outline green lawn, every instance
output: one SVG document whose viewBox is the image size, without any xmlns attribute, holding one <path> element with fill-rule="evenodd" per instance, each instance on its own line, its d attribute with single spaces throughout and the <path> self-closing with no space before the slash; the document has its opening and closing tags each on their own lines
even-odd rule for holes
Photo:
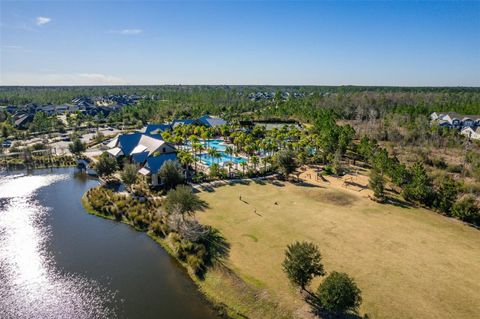
<svg viewBox="0 0 480 319">
<path fill-rule="evenodd" d="M 335 270 L 345 272 L 354 277 L 362 292 L 363 302 L 361 313 L 368 313 L 371 318 L 472 318 L 478 316 L 480 305 L 480 231 L 426 210 L 377 204 L 367 198 L 365 192 L 346 190 L 338 186 L 298 186 L 287 183 L 281 185 L 249 183 L 249 185 L 221 186 L 210 192 L 201 192 L 200 197 L 208 202 L 210 208 L 198 215 L 200 222 L 211 225 L 219 229 L 232 246 L 226 265 L 269 302 L 278 302 L 280 307 L 297 317 L 310 317 L 309 310 L 297 290 L 291 287 L 281 269 L 285 246 L 296 240 L 314 241 L 320 247 L 327 272 Z M 222 288 L 221 280 L 215 284 L 217 272 L 212 272 L 203 285 L 211 296 L 213 290 Z M 221 302 L 224 297 L 230 305 L 235 298 L 235 292 L 228 294 L 228 285 L 224 285 L 225 297 L 218 292 L 215 297 Z M 268 317 L 238 306 L 239 311 L 253 318 Z M 318 286 L 318 280 L 311 285 L 313 290 Z M 253 303 L 245 308 L 255 308 Z"/>
</svg>

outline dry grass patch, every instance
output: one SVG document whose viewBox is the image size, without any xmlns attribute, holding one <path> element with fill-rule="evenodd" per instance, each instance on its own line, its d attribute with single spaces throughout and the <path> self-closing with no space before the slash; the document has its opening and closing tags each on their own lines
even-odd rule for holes
<svg viewBox="0 0 480 319">
<path fill-rule="evenodd" d="M 298 240 L 312 241 L 319 245 L 327 271 L 343 271 L 354 277 L 362 291 L 364 301 L 361 311 L 374 318 L 475 318 L 480 307 L 480 231 L 422 209 L 406 208 L 378 204 L 366 198 L 368 191 L 349 190 L 341 187 L 341 183 L 331 182 L 318 187 L 297 186 L 287 183 L 281 186 L 256 184 L 219 187 L 210 193 L 202 192 L 199 196 L 210 204 L 210 208 L 198 216 L 201 222 L 218 228 L 232 246 L 226 265 L 253 287 L 264 287 L 268 298 L 299 317 L 310 317 L 309 308 L 295 289 L 291 287 L 281 268 L 286 245 Z M 311 287 L 316 290 L 318 280 Z M 250 318 L 262 318 L 253 314 Z"/>
</svg>

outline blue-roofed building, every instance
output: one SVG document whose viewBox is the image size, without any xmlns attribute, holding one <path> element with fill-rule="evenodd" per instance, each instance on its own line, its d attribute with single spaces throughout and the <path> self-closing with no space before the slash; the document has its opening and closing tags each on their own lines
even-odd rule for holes
<svg viewBox="0 0 480 319">
<path fill-rule="evenodd" d="M 146 153 L 149 156 L 156 152 L 163 153 L 168 153 L 177 152 L 174 146 L 164 141 L 160 136 L 154 135 L 150 135 L 136 132 L 138 133 L 126 134 L 122 134 L 118 136 L 106 145 L 111 149 L 106 152 L 116 157 L 123 156 L 132 157 L 142 153 Z"/>
<path fill-rule="evenodd" d="M 144 133 L 150 135 L 157 135 L 161 136 L 161 133 L 166 131 L 170 131 L 172 128 L 173 127 L 169 124 L 148 124 L 145 129 Z"/>
<path fill-rule="evenodd" d="M 201 125 L 203 125 L 209 127 L 214 127 L 218 126 L 225 125 L 228 123 L 226 121 L 218 117 L 213 117 L 209 115 L 205 115 L 201 117 L 196 121 Z"/>
<path fill-rule="evenodd" d="M 150 176 L 152 185 L 155 186 L 160 185 L 159 180 L 158 173 L 163 164 L 168 160 L 177 161 L 177 153 L 170 153 L 168 154 L 162 154 L 158 156 L 154 156 L 146 158 L 146 163 L 143 168 L 139 169 L 139 173 L 145 176 Z"/>
<path fill-rule="evenodd" d="M 197 119 L 177 119 L 173 120 L 171 125 L 172 129 L 180 125 L 202 125 L 208 127 L 214 127 L 228 124 L 226 121 L 221 118 L 208 115 L 205 115 Z"/>
<path fill-rule="evenodd" d="M 190 125 L 197 124 L 196 120 L 192 119 L 176 119 L 172 121 L 171 125 L 172 129 L 173 129 L 178 126 L 183 125 Z"/>
<path fill-rule="evenodd" d="M 170 159 L 177 160 L 176 149 L 172 144 L 166 142 L 156 135 L 151 135 L 137 132 L 137 133 L 119 135 L 106 145 L 111 148 L 107 152 L 110 156 L 114 156 L 116 158 L 124 157 L 130 160 L 130 162 L 134 163 L 142 167 L 139 171 L 140 174 L 151 176 L 152 185 L 158 185 L 158 170 L 165 161 Z"/>
</svg>

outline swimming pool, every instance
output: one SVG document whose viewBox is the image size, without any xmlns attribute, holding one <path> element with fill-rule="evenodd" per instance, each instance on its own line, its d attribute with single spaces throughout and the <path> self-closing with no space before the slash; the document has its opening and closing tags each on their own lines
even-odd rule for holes
<svg viewBox="0 0 480 319">
<path fill-rule="evenodd" d="M 216 149 L 216 150 L 220 152 L 224 152 L 225 151 L 227 146 L 225 145 L 223 140 L 220 140 L 215 139 L 211 140 L 207 140 L 207 147 Z"/>
<path fill-rule="evenodd" d="M 217 139 L 209 139 L 211 140 L 206 140 L 205 144 L 203 140 L 198 141 L 202 144 L 203 147 L 213 148 L 220 152 L 224 152 L 225 151 L 227 146 L 223 140 Z M 189 146 L 191 146 L 191 142 L 189 140 L 186 145 Z"/>
<path fill-rule="evenodd" d="M 214 163 L 222 165 L 226 163 L 227 162 L 231 162 L 235 164 L 246 163 L 247 159 L 243 157 L 241 157 L 231 156 L 223 152 L 219 152 L 220 157 L 218 158 L 214 158 L 209 155 L 206 153 L 201 154 L 198 156 L 202 162 L 208 166 L 210 166 L 214 164 Z"/>
</svg>

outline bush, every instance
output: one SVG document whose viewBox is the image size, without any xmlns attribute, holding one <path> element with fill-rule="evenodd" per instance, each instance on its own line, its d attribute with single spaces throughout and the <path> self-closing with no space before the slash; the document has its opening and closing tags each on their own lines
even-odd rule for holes
<svg viewBox="0 0 480 319">
<path fill-rule="evenodd" d="M 186 261 L 189 266 L 194 273 L 198 273 L 202 271 L 204 267 L 204 262 L 202 258 L 196 255 L 188 255 L 186 259 Z"/>
<path fill-rule="evenodd" d="M 451 213 L 452 216 L 457 218 L 461 220 L 475 225 L 480 226 L 480 213 L 479 208 L 474 197 L 470 196 L 466 196 L 456 202 L 453 206 Z"/>
<path fill-rule="evenodd" d="M 458 173 L 458 174 L 462 173 L 463 169 L 464 168 L 460 165 L 448 165 L 447 170 L 447 172 L 454 173 Z"/>
<path fill-rule="evenodd" d="M 334 170 L 332 166 L 328 165 L 327 165 L 323 168 L 323 172 L 324 171 L 326 175 L 332 175 L 334 174 Z"/>
<path fill-rule="evenodd" d="M 361 297 L 361 292 L 352 278 L 350 278 L 347 274 L 334 271 L 329 275 L 326 278 L 319 286 L 316 295 L 319 300 L 321 308 L 328 311 L 338 314 L 343 314 L 347 312 L 357 312 L 362 300 Z"/>
</svg>

